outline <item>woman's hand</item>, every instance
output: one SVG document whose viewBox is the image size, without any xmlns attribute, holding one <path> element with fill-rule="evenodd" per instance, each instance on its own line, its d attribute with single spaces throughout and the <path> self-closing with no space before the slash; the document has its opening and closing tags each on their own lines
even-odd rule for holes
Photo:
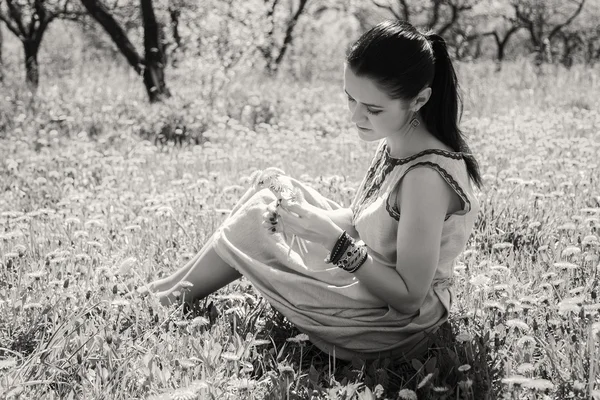
<svg viewBox="0 0 600 400">
<path fill-rule="evenodd" d="M 328 250 L 332 249 L 343 230 L 332 221 L 326 210 L 321 209 L 305 201 L 301 202 L 293 202 L 283 198 L 280 202 L 274 203 L 268 206 L 263 225 L 273 233 L 280 232 L 291 234 L 312 242 L 321 244 Z"/>
</svg>

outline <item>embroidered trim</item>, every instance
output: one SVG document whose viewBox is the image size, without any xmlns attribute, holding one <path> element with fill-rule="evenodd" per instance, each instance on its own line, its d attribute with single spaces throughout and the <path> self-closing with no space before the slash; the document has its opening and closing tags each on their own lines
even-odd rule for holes
<svg viewBox="0 0 600 400">
<path fill-rule="evenodd" d="M 411 170 L 419 166 L 425 165 L 433 168 L 437 170 L 452 187 L 459 195 L 463 204 L 463 208 L 467 208 L 468 205 L 467 213 L 471 210 L 471 204 L 468 198 L 462 188 L 446 170 L 438 164 L 429 161 L 425 161 L 414 164 L 410 167 L 404 172 L 403 176 Z M 399 221 L 400 211 L 395 209 L 395 204 L 390 206 L 390 197 L 392 192 L 391 191 L 386 200 L 386 209 L 391 217 L 398 221 Z M 448 216 L 444 219 L 446 220 L 451 216 Z"/>
<path fill-rule="evenodd" d="M 387 161 L 391 162 L 395 165 L 400 165 L 405 164 L 427 154 L 434 154 L 443 156 L 454 159 L 459 160 L 464 157 L 468 153 L 458 152 L 450 152 L 445 150 L 439 149 L 427 149 L 420 152 L 412 156 L 404 158 L 394 158 L 389 155 L 389 149 L 387 143 L 384 143 L 383 150 L 384 155 Z"/>
</svg>

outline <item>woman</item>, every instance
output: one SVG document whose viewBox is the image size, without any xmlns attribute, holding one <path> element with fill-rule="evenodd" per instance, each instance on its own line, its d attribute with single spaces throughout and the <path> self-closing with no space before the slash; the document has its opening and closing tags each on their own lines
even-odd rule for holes
<svg viewBox="0 0 600 400">
<path fill-rule="evenodd" d="M 380 143 L 350 208 L 344 208 L 291 177 L 283 178 L 299 192 L 299 201 L 278 200 L 268 188 L 250 188 L 195 258 L 171 277 L 154 282 L 151 287 L 166 305 L 176 300 L 174 293 L 182 280 L 193 283 L 190 296 L 197 299 L 206 296 L 243 275 L 247 277 L 268 301 L 322 350 L 342 360 L 418 356 L 427 349 L 427 337 L 447 320 L 453 297 L 452 280 L 455 259 L 462 252 L 473 228 L 480 207 L 471 184 L 482 185 L 477 164 L 458 127 L 459 100 L 457 78 L 443 39 L 434 33 L 423 34 L 405 21 L 384 21 L 363 34 L 351 47 L 345 63 L 344 84 L 352 117 L 361 139 Z M 305 252 L 296 244 L 291 252 L 285 238 L 290 234 L 305 240 Z"/>
</svg>

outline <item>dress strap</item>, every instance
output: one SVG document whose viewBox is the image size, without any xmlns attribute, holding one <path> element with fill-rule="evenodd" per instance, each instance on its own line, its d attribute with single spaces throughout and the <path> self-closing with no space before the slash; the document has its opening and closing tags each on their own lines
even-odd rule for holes
<svg viewBox="0 0 600 400">
<path fill-rule="evenodd" d="M 426 167 L 431 168 L 437 171 L 454 191 L 458 194 L 461 202 L 461 209 L 460 214 L 466 214 L 471 211 L 472 207 L 471 196 L 471 188 L 465 162 L 461 153 L 450 152 L 443 150 L 434 149 L 421 152 L 418 157 L 412 156 L 410 160 L 406 161 L 399 170 L 395 178 L 395 182 L 389 192 L 386 202 L 386 208 L 390 216 L 399 221 L 400 212 L 397 208 L 397 196 L 401 180 L 405 174 L 413 169 L 421 167 Z"/>
</svg>

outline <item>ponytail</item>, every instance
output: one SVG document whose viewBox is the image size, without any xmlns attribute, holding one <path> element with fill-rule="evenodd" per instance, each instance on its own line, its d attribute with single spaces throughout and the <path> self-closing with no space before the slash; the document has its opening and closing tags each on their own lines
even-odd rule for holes
<svg viewBox="0 0 600 400">
<path fill-rule="evenodd" d="M 458 126 L 463 111 L 456 74 L 444 39 L 435 33 L 429 32 L 424 34 L 406 21 L 394 20 L 387 20 L 378 24 L 362 35 L 351 47 L 345 60 L 356 75 L 371 79 L 392 99 L 399 99 L 410 103 L 425 87 L 431 87 L 432 93 L 426 104 L 419 110 L 428 131 L 443 143 L 455 151 L 464 153 L 468 174 L 477 187 L 481 188 L 482 182 L 477 161 L 471 152 Z"/>
<path fill-rule="evenodd" d="M 459 92 L 458 79 L 449 54 L 445 40 L 437 34 L 429 32 L 424 35 L 431 46 L 434 57 L 434 76 L 431 85 L 432 92 L 428 101 L 421 109 L 421 115 L 428 130 L 441 141 L 458 152 L 467 153 L 464 157 L 469 175 L 479 189 L 482 185 L 478 163 L 471 153 L 470 149 L 465 140 L 458 124 L 463 112 L 463 102 Z"/>
</svg>

